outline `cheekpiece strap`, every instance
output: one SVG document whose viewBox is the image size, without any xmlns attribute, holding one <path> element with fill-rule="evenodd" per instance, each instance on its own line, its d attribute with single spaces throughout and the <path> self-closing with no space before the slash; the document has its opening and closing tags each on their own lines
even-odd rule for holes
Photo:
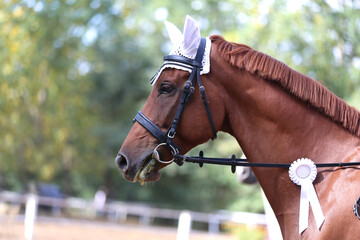
<svg viewBox="0 0 360 240">
<path fill-rule="evenodd" d="M 206 38 L 201 38 L 200 42 L 195 59 L 190 59 L 182 56 L 174 55 L 169 55 L 164 57 L 164 60 L 179 62 L 191 65 L 192 66 L 192 70 L 190 74 L 189 78 L 187 82 L 193 87 L 197 79 L 198 85 L 200 90 L 204 105 L 209 121 L 212 131 L 213 135 L 212 139 L 215 139 L 217 136 L 216 130 L 210 111 L 208 106 L 204 88 L 201 83 L 200 76 L 200 71 L 202 66 L 202 62 L 205 50 L 206 44 Z M 174 120 L 171 125 L 168 132 L 168 137 L 174 137 L 176 133 L 176 129 L 179 122 L 180 117 L 186 104 L 189 100 L 192 95 L 191 87 L 190 89 L 184 88 L 184 89 Z"/>
</svg>

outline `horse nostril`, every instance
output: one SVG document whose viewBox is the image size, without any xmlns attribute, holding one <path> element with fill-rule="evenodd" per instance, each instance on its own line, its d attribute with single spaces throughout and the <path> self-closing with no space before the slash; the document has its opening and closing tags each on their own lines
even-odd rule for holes
<svg viewBox="0 0 360 240">
<path fill-rule="evenodd" d="M 126 158 L 126 157 L 119 153 L 116 158 L 115 161 L 116 164 L 123 172 L 127 170 L 128 168 L 128 162 Z"/>
</svg>

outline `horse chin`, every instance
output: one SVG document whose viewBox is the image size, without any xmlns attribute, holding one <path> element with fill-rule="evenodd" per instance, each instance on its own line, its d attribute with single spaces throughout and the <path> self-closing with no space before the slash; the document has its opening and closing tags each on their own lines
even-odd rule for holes
<svg viewBox="0 0 360 240">
<path fill-rule="evenodd" d="M 142 185 L 144 185 L 145 182 L 155 182 L 159 180 L 160 178 L 160 171 L 159 173 L 160 168 L 160 164 L 150 155 L 145 159 L 140 167 L 137 172 L 133 180 L 133 182 L 139 181 L 138 182 Z"/>
</svg>

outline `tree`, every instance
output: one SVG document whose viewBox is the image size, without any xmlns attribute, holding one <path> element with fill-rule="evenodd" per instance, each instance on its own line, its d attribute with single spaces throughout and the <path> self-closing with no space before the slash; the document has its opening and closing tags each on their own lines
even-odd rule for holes
<svg viewBox="0 0 360 240">
<path fill-rule="evenodd" d="M 97 146 L 98 140 L 94 137 L 92 129 L 97 120 L 89 102 L 88 95 L 93 86 L 87 76 L 87 69 L 81 31 L 86 31 L 88 22 L 92 14 L 91 9 L 87 9 L 85 3 L 61 3 L 57 1 L 39 2 L 26 1 L 22 2 L 6 1 L 0 4 L 0 12 L 2 28 L 0 38 L 0 43 L 3 50 L 0 55 L 1 66 L 0 75 L 1 80 L 0 95 L 2 118 L 0 168 L 3 186 L 11 189 L 24 190 L 28 181 L 55 181 L 62 185 L 67 192 L 72 193 L 80 190 L 73 184 L 78 175 L 92 174 L 94 183 L 100 181 L 101 165 L 95 165 L 97 157 L 86 150 Z M 87 188 L 86 184 L 77 187 Z"/>
</svg>

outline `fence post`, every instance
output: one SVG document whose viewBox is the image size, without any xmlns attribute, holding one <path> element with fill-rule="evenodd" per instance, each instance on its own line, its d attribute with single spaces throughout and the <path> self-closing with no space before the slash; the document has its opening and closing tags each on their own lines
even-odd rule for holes
<svg viewBox="0 0 360 240">
<path fill-rule="evenodd" d="M 184 211 L 180 213 L 178 226 L 177 235 L 177 240 L 188 240 L 189 238 L 191 227 L 191 221 L 192 221 L 190 212 Z"/>
<path fill-rule="evenodd" d="M 140 217 L 140 224 L 142 225 L 146 225 L 146 226 L 150 225 L 151 219 L 151 214 L 149 209 L 144 208 L 142 211 L 142 215 Z"/>
<path fill-rule="evenodd" d="M 220 231 L 220 222 L 218 218 L 217 214 L 214 214 L 209 216 L 209 224 L 208 229 L 209 233 L 214 234 L 218 234 Z"/>
<path fill-rule="evenodd" d="M 25 231 L 24 235 L 27 240 L 31 240 L 33 239 L 34 231 L 34 225 L 37 212 L 38 199 L 37 196 L 33 194 L 30 194 L 27 196 L 25 214 L 24 223 L 25 227 Z"/>
</svg>

